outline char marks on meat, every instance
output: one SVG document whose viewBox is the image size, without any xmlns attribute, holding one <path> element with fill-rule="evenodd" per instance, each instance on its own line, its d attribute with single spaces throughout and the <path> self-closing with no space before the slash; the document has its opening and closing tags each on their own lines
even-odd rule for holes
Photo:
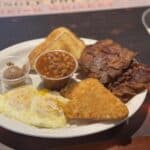
<svg viewBox="0 0 150 150">
<path fill-rule="evenodd" d="M 113 93 L 115 95 L 125 102 L 126 102 L 135 95 L 140 92 L 147 88 L 149 85 L 150 87 L 150 67 L 139 63 L 134 61 L 126 71 L 115 81 L 109 84 L 108 87 Z"/>
<path fill-rule="evenodd" d="M 137 54 L 131 51 L 126 48 L 123 48 L 122 46 L 115 42 L 109 39 L 105 39 L 107 40 L 102 40 L 97 42 L 96 44 L 87 46 L 84 50 L 79 61 L 80 66 L 82 69 L 84 74 L 85 74 L 89 77 L 97 78 L 104 84 L 111 82 L 113 80 L 123 72 L 123 70 L 127 68 L 131 62 L 134 57 Z"/>
</svg>

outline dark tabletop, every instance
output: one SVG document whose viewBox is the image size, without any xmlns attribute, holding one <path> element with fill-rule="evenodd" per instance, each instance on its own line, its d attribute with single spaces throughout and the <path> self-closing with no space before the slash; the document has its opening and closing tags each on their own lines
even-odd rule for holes
<svg viewBox="0 0 150 150">
<path fill-rule="evenodd" d="M 138 52 L 138 59 L 142 62 L 150 65 L 150 38 L 148 34 L 144 28 L 141 21 L 141 16 L 143 12 L 147 8 L 135 8 L 133 9 L 129 9 L 106 11 L 101 11 L 86 13 L 67 14 L 36 16 L 25 17 L 7 18 L 0 18 L 0 49 L 5 48 L 13 44 L 27 40 L 44 37 L 53 29 L 60 26 L 65 26 L 71 28 L 74 32 L 83 37 L 97 39 L 101 39 L 110 38 L 120 43 L 126 47 Z M 82 146 L 82 149 L 86 149 L 94 147 L 108 149 L 111 145 L 115 145 L 119 144 L 124 145 L 128 143 L 133 143 L 131 138 L 136 139 L 134 143 L 146 142 L 148 142 L 143 145 L 150 145 L 150 139 L 146 138 L 139 140 L 142 136 L 150 136 L 150 94 L 148 94 L 146 99 L 144 103 L 134 116 L 124 123 L 119 126 L 107 131 L 100 133 L 84 137 L 68 139 L 44 139 L 25 136 L 13 133 L 2 128 L 0 128 L 0 143 L 1 143 L 10 147 L 20 149 L 61 149 L 65 148 L 70 149 L 79 149 L 80 145 L 89 143 L 89 146 Z M 0 150 L 4 147 L 0 145 Z"/>
</svg>

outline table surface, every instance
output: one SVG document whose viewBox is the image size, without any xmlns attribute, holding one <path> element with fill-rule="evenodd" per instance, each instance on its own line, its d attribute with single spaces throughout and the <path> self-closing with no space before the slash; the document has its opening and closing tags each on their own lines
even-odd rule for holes
<svg viewBox="0 0 150 150">
<path fill-rule="evenodd" d="M 139 54 L 138 59 L 142 62 L 150 65 L 150 38 L 148 34 L 144 28 L 141 21 L 141 16 L 146 7 L 144 8 L 125 9 L 105 11 L 99 11 L 87 13 L 63 14 L 52 15 L 34 16 L 27 17 L 5 18 L 0 18 L 0 49 L 5 48 L 13 44 L 27 40 L 44 37 L 53 29 L 59 26 L 65 26 L 70 28 L 80 36 L 88 38 L 99 39 L 111 38 L 116 41 L 129 48 L 138 52 Z M 147 146 L 150 145 L 150 138 L 141 136 L 150 136 L 150 94 L 148 94 L 146 99 L 144 103 L 134 116 L 124 123 L 110 130 L 92 135 L 84 137 L 68 139 L 45 139 L 37 138 L 16 134 L 2 128 L 0 128 L 0 150 L 4 149 L 4 145 L 5 145 L 11 148 L 20 149 L 64 149 L 89 149 L 93 147 L 107 149 L 113 145 L 118 147 L 113 147 L 121 150 L 122 145 L 130 144 L 133 149 L 132 143 L 137 145 L 141 143 L 140 147 L 143 145 Z M 117 146 L 119 144 L 121 146 Z"/>
</svg>

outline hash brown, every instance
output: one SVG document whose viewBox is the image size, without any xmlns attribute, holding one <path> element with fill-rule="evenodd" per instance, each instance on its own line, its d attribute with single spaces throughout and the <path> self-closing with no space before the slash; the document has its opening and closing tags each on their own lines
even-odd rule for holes
<svg viewBox="0 0 150 150">
<path fill-rule="evenodd" d="M 128 109 L 126 105 L 119 99 L 115 96 L 107 89 L 96 79 L 90 78 L 88 78 L 78 83 L 74 83 L 65 88 L 62 92 L 62 95 L 68 98 L 69 99 L 71 99 L 67 104 L 63 105 L 64 112 L 66 116 L 70 119 L 83 119 L 102 120 L 108 120 L 106 121 L 118 120 L 126 118 L 128 115 Z"/>
</svg>

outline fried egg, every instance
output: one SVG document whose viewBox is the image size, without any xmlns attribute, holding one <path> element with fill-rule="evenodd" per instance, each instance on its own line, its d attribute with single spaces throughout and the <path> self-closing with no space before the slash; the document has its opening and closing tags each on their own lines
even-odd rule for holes
<svg viewBox="0 0 150 150">
<path fill-rule="evenodd" d="M 52 93 L 51 93 L 47 90 L 38 90 L 32 86 L 30 85 L 26 85 L 28 86 L 24 86 L 17 88 L 16 88 L 2 95 L 0 95 L 0 113 L 7 116 L 15 119 L 27 124 L 43 128 L 51 128 L 64 127 L 66 124 L 66 119 L 64 114 L 61 108 L 59 108 L 57 104 L 59 100 L 60 101 L 65 101 L 67 100 L 59 95 L 56 95 Z"/>
</svg>

